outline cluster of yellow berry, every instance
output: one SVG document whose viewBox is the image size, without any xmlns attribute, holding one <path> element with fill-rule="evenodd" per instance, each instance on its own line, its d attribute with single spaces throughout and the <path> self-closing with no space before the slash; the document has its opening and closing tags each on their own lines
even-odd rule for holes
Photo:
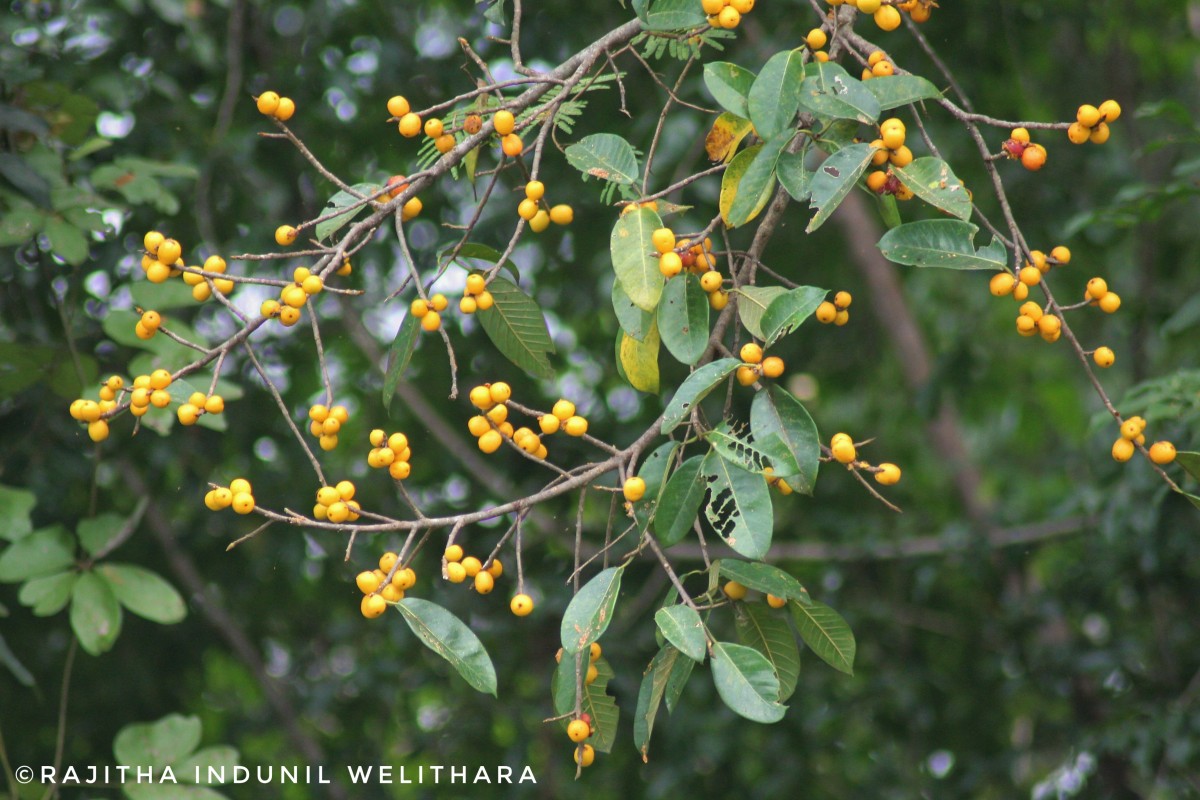
<svg viewBox="0 0 1200 800">
<path fill-rule="evenodd" d="M 913 159 L 912 151 L 905 145 L 906 135 L 906 128 L 903 122 L 897 118 L 889 118 L 879 125 L 880 137 L 870 142 L 873 147 L 878 148 L 872 156 L 872 165 L 881 166 L 889 163 L 894 166 L 902 168 L 909 165 Z M 875 170 L 868 173 L 865 180 L 868 189 L 880 195 L 891 194 L 898 200 L 911 200 L 915 194 L 889 170 Z"/>
<path fill-rule="evenodd" d="M 1131 416 L 1120 425 L 1120 436 L 1113 444 L 1111 454 L 1115 461 L 1122 462 L 1130 461 L 1136 449 L 1135 445 L 1144 445 L 1145 441 L 1144 431 L 1146 426 L 1146 420 L 1139 416 Z M 1155 443 L 1149 448 L 1148 453 L 1150 459 L 1153 463 L 1161 466 L 1174 462 L 1176 455 L 1176 449 L 1172 442 L 1163 440 Z"/>
<path fill-rule="evenodd" d="M 829 58 L 828 53 L 823 50 L 828 41 L 828 37 L 825 31 L 820 28 L 814 28 L 809 31 L 805 38 L 805 43 L 812 53 L 815 60 L 821 62 L 827 62 Z"/>
<path fill-rule="evenodd" d="M 1121 113 L 1121 106 L 1112 99 L 1103 101 L 1098 108 L 1087 103 L 1078 107 L 1076 120 L 1068 127 L 1067 134 L 1070 141 L 1075 144 L 1082 144 L 1089 141 L 1096 144 L 1103 144 L 1109 139 L 1110 131 L 1108 124 L 1118 119 Z"/>
<path fill-rule="evenodd" d="M 405 434 L 398 432 L 389 435 L 382 429 L 373 429 L 368 436 L 372 447 L 366 460 L 370 467 L 378 469 L 386 468 L 393 479 L 403 480 L 409 477 L 411 470 L 410 460 L 411 456 L 411 449 Z"/>
<path fill-rule="evenodd" d="M 360 505 L 354 498 L 357 489 L 352 482 L 348 480 L 339 481 L 335 486 L 323 486 L 316 492 L 316 503 L 313 510 L 313 517 L 320 521 L 327 521 L 335 523 L 352 522 L 359 520 Z"/>
<path fill-rule="evenodd" d="M 749 13 L 755 5 L 755 0 L 702 0 L 701 5 L 710 26 L 714 28 L 725 29 L 733 29 L 739 27 L 743 16 Z"/>
<path fill-rule="evenodd" d="M 561 429 L 571 436 L 584 436 L 589 425 L 585 417 L 577 415 L 574 404 L 564 399 L 558 400 L 554 405 L 551 413 L 540 416 L 537 422 L 542 435 L 525 426 L 515 430 L 508 418 L 507 402 L 511 397 L 511 387 L 504 381 L 474 387 L 469 394 L 470 403 L 484 413 L 468 419 L 468 430 L 477 438 L 479 450 L 489 454 L 497 451 L 505 438 L 509 438 L 521 449 L 539 459 L 546 459 L 548 452 L 540 436 L 553 434 Z"/>
<path fill-rule="evenodd" d="M 1046 313 L 1036 302 L 1026 301 L 1019 309 L 1019 314 L 1016 320 L 1016 329 L 1021 336 L 1028 337 L 1039 335 L 1046 341 L 1052 343 L 1060 339 L 1062 323 L 1058 316 Z"/>
<path fill-rule="evenodd" d="M 210 298 L 214 287 L 227 297 L 235 288 L 235 282 L 228 278 L 212 278 L 211 285 L 202 272 L 223 275 L 227 267 L 225 260 L 217 255 L 209 256 L 202 267 L 186 267 L 181 257 L 182 249 L 178 241 L 166 237 L 159 231 L 148 231 L 143 240 L 145 250 L 140 265 L 151 283 L 162 283 L 175 276 L 182 274 L 183 281 L 192 288 L 192 296 L 198 302 L 204 302 Z M 152 337 L 157 327 L 144 324 L 135 331 L 140 338 L 147 339 Z"/>
<path fill-rule="evenodd" d="M 863 81 L 878 77 L 887 77 L 893 75 L 895 69 L 894 64 L 890 61 L 885 53 L 877 50 L 872 52 L 868 58 L 868 66 L 863 69 L 861 77 Z M 904 166 L 907 164 L 896 164 L 899 166 Z M 878 165 L 883 162 L 877 162 Z"/>
<path fill-rule="evenodd" d="M 1030 171 L 1039 171 L 1044 165 L 1047 158 L 1047 152 L 1044 146 L 1031 141 L 1031 136 L 1028 130 L 1022 126 L 1011 130 L 1009 139 L 1003 143 L 1002 148 L 1005 155 L 1014 160 L 1019 159 L 1024 167 Z"/>
<path fill-rule="evenodd" d="M 852 302 L 852 295 L 844 290 L 836 293 L 833 301 L 823 301 L 814 312 L 814 317 L 822 324 L 833 324 L 840 326 L 847 324 L 849 317 L 848 309 Z"/>
<path fill-rule="evenodd" d="M 1072 252 L 1066 247 L 1061 245 L 1053 248 L 1049 256 L 1039 250 L 1031 250 L 1029 259 L 1016 275 L 1006 271 L 999 272 L 990 279 L 989 290 L 994 296 L 1001 297 L 1012 295 L 1017 302 L 1024 302 L 1028 297 L 1030 288 L 1040 282 L 1043 275 L 1047 274 L 1053 266 L 1066 266 L 1070 261 Z"/>
<path fill-rule="evenodd" d="M 1118 294 L 1109 290 L 1106 281 L 1100 277 L 1094 277 L 1087 282 L 1084 298 L 1091 305 L 1097 306 L 1106 313 L 1114 313 L 1121 307 L 1121 299 Z"/>
<path fill-rule="evenodd" d="M 207 492 L 204 498 L 205 506 L 213 511 L 219 511 L 231 507 L 237 513 L 243 515 L 250 514 L 255 508 L 255 503 L 250 482 L 243 478 L 235 478 L 228 487 L 216 487 Z"/>
<path fill-rule="evenodd" d="M 676 235 L 672 229 L 664 227 L 655 230 L 652 235 L 652 241 L 659 258 L 660 273 L 668 280 L 686 270 L 700 276 L 700 286 L 708 295 L 711 308 L 718 311 L 723 310 L 728 303 L 728 294 L 723 288 L 724 278 L 716 268 L 717 258 L 712 249 L 712 240 L 707 236 L 702 242 L 694 243 L 687 239 L 676 239 Z M 623 210 L 622 214 L 637 206 L 632 204 Z"/>
<path fill-rule="evenodd" d="M 441 325 L 441 318 L 440 313 L 448 307 L 449 301 L 441 292 L 433 295 L 427 300 L 419 297 L 413 300 L 410 306 L 410 311 L 414 317 L 420 320 L 422 329 L 428 332 L 437 331 Z"/>
<path fill-rule="evenodd" d="M 423 204 L 419 197 L 413 196 L 407 200 L 401 209 L 401 220 L 406 222 L 417 217 L 423 209 Z M 405 175 L 399 174 L 389 177 L 385 186 L 390 187 L 389 196 L 395 199 L 409 187 Z"/>
<path fill-rule="evenodd" d="M 494 305 L 493 295 L 486 288 L 487 284 L 484 275 L 479 273 L 473 273 L 467 277 L 463 296 L 459 304 L 460 311 L 465 314 L 472 314 L 478 311 L 486 311 Z"/>
<path fill-rule="evenodd" d="M 737 368 L 735 375 L 739 384 L 743 386 L 751 386 L 761 377 L 774 379 L 779 377 L 784 373 L 785 365 L 782 359 L 775 356 L 765 357 L 762 347 L 756 343 L 750 342 L 741 347 L 739 354 L 743 364 Z"/>
<path fill-rule="evenodd" d="M 568 225 L 574 220 L 574 213 L 572 207 L 567 204 L 558 204 L 551 207 L 544 201 L 545 187 L 541 181 L 534 180 L 528 182 L 524 187 L 525 199 L 519 203 L 517 212 L 519 217 L 528 222 L 531 230 L 535 233 L 539 233 L 545 230 L 552 222 L 558 225 Z"/>
<path fill-rule="evenodd" d="M 194 425 L 203 414 L 221 414 L 224 410 L 224 400 L 221 396 L 216 394 L 209 396 L 197 391 L 192 393 L 187 401 L 177 409 L 177 417 L 180 423 L 185 426 Z"/>
<path fill-rule="evenodd" d="M 387 109 L 390 115 L 389 122 L 397 122 L 399 133 L 406 138 L 414 138 L 424 132 L 427 137 L 433 139 L 436 149 L 443 154 L 449 152 L 455 145 L 456 141 L 452 132 L 447 131 L 441 119 L 431 118 L 423 122 L 419 114 L 412 111 L 408 100 L 404 96 L 397 95 L 390 98 L 387 103 Z M 502 152 L 511 157 L 517 157 L 523 150 L 523 143 L 519 135 L 515 133 L 515 118 L 511 111 L 500 109 L 493 114 L 493 125 L 495 132 L 500 138 Z M 462 129 L 469 134 L 478 133 L 482 126 L 482 118 L 475 113 L 467 116 Z"/>
<path fill-rule="evenodd" d="M 744 600 L 748 593 L 748 588 L 744 585 L 736 581 L 730 580 L 722 586 L 722 593 L 732 601 L 739 601 Z M 787 603 L 786 598 L 777 597 L 768 593 L 766 599 L 769 606 L 776 609 L 784 607 Z"/>
<path fill-rule="evenodd" d="M 444 553 L 447 580 L 452 583 L 462 583 L 468 578 L 472 579 L 475 591 L 479 594 L 489 594 L 494 588 L 496 579 L 503 575 L 503 566 L 499 559 L 493 558 L 485 570 L 483 563 L 476 556 L 466 556 L 461 546 L 456 544 L 448 546 Z M 532 610 L 532 601 L 530 600 L 526 614 Z M 512 612 L 518 613 L 515 607 Z"/>
<path fill-rule="evenodd" d="M 867 462 L 858 460 L 857 449 L 853 440 L 849 435 L 840 431 L 831 438 L 829 449 L 832 458 L 838 462 L 859 469 L 864 469 L 873 473 L 875 480 L 882 485 L 893 485 L 899 482 L 902 473 L 898 466 L 889 462 L 882 463 L 877 466 L 872 466 Z"/>
<path fill-rule="evenodd" d="M 183 272 L 182 277 L 183 282 L 192 287 L 192 297 L 198 302 L 205 302 L 210 298 L 213 286 L 223 295 L 228 296 L 233 290 L 236 284 L 233 280 L 226 278 L 213 278 L 211 286 L 206 280 L 206 276 L 194 268 L 190 267 Z M 224 274 L 227 268 L 226 262 L 220 255 L 212 255 L 207 258 L 201 269 L 207 273 Z"/>
<path fill-rule="evenodd" d="M 294 101 L 288 97 L 284 97 L 273 91 L 266 91 L 255 98 L 257 109 L 262 114 L 281 121 L 287 121 L 294 115 L 295 109 Z"/>
<path fill-rule="evenodd" d="M 331 407 L 321 404 L 314 404 L 308 411 L 310 434 L 318 439 L 319 446 L 325 451 L 330 451 L 336 448 L 338 443 L 338 434 L 349 419 L 348 409 L 342 405 L 335 405 Z"/>
<path fill-rule="evenodd" d="M 94 443 L 107 439 L 109 432 L 108 422 L 100 417 L 117 407 L 116 393 L 124 387 L 124 379 L 115 374 L 107 379 L 100 389 L 99 401 L 82 398 L 75 399 L 69 406 L 70 416 L 77 421 L 86 423 L 89 437 Z"/>
<path fill-rule="evenodd" d="M 917 2 L 899 3 L 889 0 L 885 4 L 884 0 L 827 0 L 828 4 L 832 6 L 846 5 L 854 7 L 861 13 L 872 15 L 877 26 L 884 31 L 892 31 L 899 27 L 902 21 L 901 14 L 897 7 L 904 7 L 915 21 L 924 22 L 929 16 L 928 7 L 935 4 Z"/>
<path fill-rule="evenodd" d="M 378 569 L 361 571 L 356 577 L 355 583 L 364 596 L 360 604 L 360 610 L 363 616 L 369 619 L 377 618 L 385 612 L 388 605 L 396 603 L 403 599 L 406 591 L 416 583 L 416 574 L 409 566 L 397 570 L 398 555 L 390 550 L 380 557 Z"/>
<path fill-rule="evenodd" d="M 585 681 L 586 685 L 590 685 L 596 681 L 599 675 L 599 671 L 596 663 L 602 654 L 602 650 L 601 646 L 598 642 L 594 642 L 590 645 L 589 656 L 589 665 L 585 677 Z M 563 656 L 563 649 L 559 648 L 555 655 L 556 663 L 560 663 Z M 590 763 L 583 765 L 587 767 Z"/>
</svg>

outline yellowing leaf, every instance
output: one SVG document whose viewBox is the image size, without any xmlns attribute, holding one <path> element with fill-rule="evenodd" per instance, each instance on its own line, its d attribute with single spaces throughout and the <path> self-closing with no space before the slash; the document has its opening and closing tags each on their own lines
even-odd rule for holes
<svg viewBox="0 0 1200 800">
<path fill-rule="evenodd" d="M 658 356 L 660 348 L 660 336 L 656 324 L 652 324 L 643 341 L 637 341 L 623 332 L 619 350 L 621 365 L 630 384 L 639 391 L 650 393 L 657 393 L 659 389 L 659 375 Z"/>
<path fill-rule="evenodd" d="M 711 161 L 723 161 L 727 163 L 733 158 L 738 145 L 753 129 L 752 123 L 748 120 L 731 113 L 725 112 L 717 118 L 705 141 L 706 152 Z"/>
</svg>

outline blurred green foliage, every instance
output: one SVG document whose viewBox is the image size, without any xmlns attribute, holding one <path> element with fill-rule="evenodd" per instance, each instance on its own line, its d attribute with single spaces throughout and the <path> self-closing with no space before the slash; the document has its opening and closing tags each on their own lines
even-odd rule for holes
<svg viewBox="0 0 1200 800">
<path fill-rule="evenodd" d="M 653 562 L 631 565 L 605 647 L 624 724 L 616 747 L 574 787 L 570 747 L 551 717 L 550 679 L 567 589 L 576 500 L 552 504 L 526 535 L 525 572 L 539 609 L 518 621 L 505 608 L 511 583 L 484 599 L 442 584 L 430 552 L 418 556 L 418 593 L 447 606 L 469 622 L 496 660 L 500 699 L 477 695 L 394 619 L 363 621 L 352 576 L 398 540 L 361 538 L 345 564 L 345 542 L 325 534 L 272 530 L 226 552 L 248 523 L 202 508 L 206 483 L 246 475 L 273 508 L 312 502 L 307 470 L 252 369 L 224 376 L 250 389 L 226 411 L 227 430 L 130 431 L 126 420 L 98 450 L 66 414 L 67 403 L 100 375 L 127 374 L 136 350 L 109 337 L 103 321 L 131 308 L 142 233 L 159 228 L 183 242 L 186 259 L 268 249 L 276 224 L 314 217 L 334 192 L 287 144 L 267 139 L 249 96 L 273 88 L 296 99 L 294 127 L 328 168 L 354 184 L 414 170 L 419 154 L 386 123 L 385 99 L 400 92 L 422 107 L 470 89 L 460 35 L 502 76 L 512 72 L 502 30 L 466 1 L 410 4 L 343 0 L 15 0 L 0 28 L 0 483 L 34 492 L 34 525 L 73 528 L 102 509 L 129 515 L 144 495 L 152 507 L 120 557 L 169 577 L 194 612 L 170 627 L 130 617 L 110 653 L 75 660 L 65 762 L 103 764 L 121 727 L 178 713 L 200 717 L 206 742 L 231 742 L 246 765 L 309 762 L 294 732 L 317 746 L 324 764 L 531 764 L 540 783 L 511 796 L 756 797 L 1188 797 L 1200 786 L 1200 635 L 1192 617 L 1200 570 L 1198 515 L 1141 461 L 1117 466 L 1107 456 L 1113 433 L 1079 367 L 1064 350 L 1013 336 L 1011 307 L 989 296 L 982 276 L 894 267 L 935 361 L 931 377 L 913 390 L 853 254 L 875 242 L 830 224 L 805 237 L 799 208 L 767 248 L 763 261 L 798 282 L 854 292 L 854 318 L 848 327 L 811 326 L 777 346 L 821 431 L 879 437 L 864 455 L 901 463 L 900 516 L 864 499 L 860 486 L 829 468 L 811 498 L 777 500 L 776 542 L 800 558 L 780 563 L 849 620 L 859 643 L 853 678 L 806 654 L 787 717 L 766 727 L 733 716 L 706 678 L 691 680 L 675 713 L 659 719 L 646 765 L 632 746 L 628 722 L 643 671 L 657 648 L 649 619 L 668 586 Z M 1078 104 L 1114 97 L 1127 109 L 1107 146 L 1077 148 L 1047 136 L 1050 163 L 1036 175 L 1002 165 L 1017 219 L 1033 247 L 1069 244 L 1073 264 L 1053 276 L 1068 297 L 1095 273 L 1123 292 L 1121 313 L 1073 320 L 1085 343 L 1112 345 L 1118 363 L 1101 377 L 1122 411 L 1147 415 L 1154 435 L 1197 450 L 1196 328 L 1200 325 L 1197 34 L 1183 4 L 1067 2 L 943 3 L 923 30 L 981 112 L 1008 119 L 1068 119 Z M 549 314 L 557 384 L 518 377 L 477 328 L 456 329 L 462 382 L 510 379 L 518 399 L 546 407 L 559 395 L 575 398 L 599 436 L 624 445 L 659 413 L 661 402 L 632 392 L 614 370 L 607 239 L 616 211 L 558 155 L 541 163 L 549 194 L 575 204 L 576 224 L 516 249 L 523 284 Z M 403 398 L 381 407 L 382 355 L 395 332 L 402 300 L 373 308 L 323 299 L 323 336 L 339 400 L 351 407 L 354 441 L 376 426 L 405 430 L 414 446 L 412 486 L 427 506 L 446 512 L 478 507 L 489 492 Z M 55 747 L 58 687 L 72 634 L 64 616 L 36 618 L 17 602 L 15 585 L 0 588 L 3 640 L 29 675 L 0 670 L 0 719 L 11 764 L 49 763 Z M 526 9 L 521 41 L 529 64 L 551 66 L 631 15 L 618 4 L 594 7 L 550 0 Z M 666 96 L 627 55 L 622 86 L 595 93 L 564 144 L 611 130 L 645 151 Z M 804 4 L 763 1 L 719 57 L 756 69 L 818 20 Z M 310 342 L 301 336 L 270 335 L 259 350 L 295 418 L 323 392 Z M 477 188 L 446 180 L 424 196 L 425 213 L 408 234 L 424 267 L 467 218 Z M 705 164 L 701 143 L 712 117 L 676 108 L 665 125 L 650 184 L 660 188 Z M 972 520 L 955 485 L 956 465 L 931 444 L 928 423 L 949 402 L 957 408 L 985 516 Z M 934 109 L 929 130 L 984 212 L 999 218 L 969 138 Z M 427 338 L 407 373 L 448 427 L 463 432 L 467 404 L 439 401 L 449 384 L 443 351 Z M 405 271 L 388 239 L 357 256 L 353 281 L 373 298 L 387 295 Z M 368 507 L 400 508 L 386 481 L 368 477 L 360 448 L 346 445 L 324 459 L 329 474 L 354 478 Z M 902 66 L 942 83 L 911 39 L 863 28 Z M 499 248 L 511 230 L 512 210 L 500 200 L 484 213 L 475 240 Z M 690 190 L 681 229 L 702 227 L 717 205 L 717 183 Z M 380 796 L 503 797 L 502 788 L 428 786 L 379 791 Z M 230 332 L 213 308 L 179 313 L 211 341 Z M 590 546 L 602 544 L 609 501 L 592 496 L 585 509 Z M 320 787 L 230 788 L 233 797 L 312 797 Z M 1032 530 L 1060 524 L 1064 533 L 992 548 L 987 536 Z M 893 558 L 890 548 L 932 536 L 939 553 Z M 497 465 L 516 493 L 537 488 L 537 478 Z M 469 530 L 471 549 L 487 553 L 502 529 Z M 680 94 L 711 107 L 694 68 Z M 664 397 L 687 373 L 664 359 Z M 562 464 L 583 458 L 570 442 L 554 444 Z M 674 82 L 680 62 L 653 62 Z"/>
</svg>

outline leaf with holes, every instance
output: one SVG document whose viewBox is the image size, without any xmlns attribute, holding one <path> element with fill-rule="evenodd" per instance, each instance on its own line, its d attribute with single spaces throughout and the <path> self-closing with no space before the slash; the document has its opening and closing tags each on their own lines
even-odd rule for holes
<svg viewBox="0 0 1200 800">
<path fill-rule="evenodd" d="M 1007 249 L 996 237 L 985 247 L 976 250 L 973 241 L 978 229 L 976 225 L 958 220 L 925 220 L 903 224 L 885 233 L 877 245 L 886 258 L 896 263 L 905 265 L 965 270 L 1001 270 L 1007 268 Z"/>
<path fill-rule="evenodd" d="M 770 346 L 794 330 L 814 313 L 827 294 L 827 290 L 818 287 L 801 286 L 774 297 L 762 315 L 760 326 L 766 346 Z"/>
<path fill-rule="evenodd" d="M 817 211 L 806 228 L 807 233 L 813 232 L 825 222 L 855 185 L 870 164 L 874 149 L 870 144 L 860 143 L 846 146 L 828 158 L 816 169 L 809 184 L 810 196 L 810 206 Z"/>
<path fill-rule="evenodd" d="M 610 253 L 614 270 L 628 297 L 637 307 L 647 311 L 655 311 L 662 291 L 664 280 L 658 266 L 658 256 L 652 241 L 653 231 L 663 226 L 661 220 L 654 210 L 642 206 L 636 210 L 618 217 L 610 238 Z"/>
<path fill-rule="evenodd" d="M 618 348 L 619 361 L 623 375 L 633 388 L 646 393 L 656 394 L 659 390 L 659 371 L 658 358 L 660 347 L 660 341 L 657 326 L 652 324 L 643 340 L 639 341 L 622 332 Z"/>
<path fill-rule="evenodd" d="M 707 455 L 700 475 L 708 487 L 704 511 L 707 521 L 735 552 L 752 559 L 762 559 L 769 549 L 772 537 L 773 521 L 771 500 L 767 483 L 761 474 L 748 471 L 727 460 L 714 451 Z"/>
<path fill-rule="evenodd" d="M 721 161 L 729 163 L 737 151 L 737 147 L 746 136 L 753 131 L 753 125 L 749 120 L 731 113 L 725 112 L 716 119 L 705 140 L 705 149 L 710 161 Z"/>
<path fill-rule="evenodd" d="M 730 62 L 710 62 L 704 66 L 703 78 L 706 87 L 717 103 L 729 112 L 743 118 L 748 117 L 747 98 L 756 76 L 753 72 Z"/>
<path fill-rule="evenodd" d="M 549 379 L 554 378 L 554 372 L 546 355 L 556 352 L 542 312 L 535 301 L 508 279 L 497 276 L 487 286 L 495 301 L 491 308 L 475 313 L 481 325 L 497 348 L 513 363 L 535 377 Z"/>
<path fill-rule="evenodd" d="M 735 290 L 738 295 L 738 314 L 743 326 L 757 339 L 766 339 L 762 323 L 763 316 L 773 301 L 787 293 L 785 288 L 777 286 L 760 287 L 747 285 Z"/>
<path fill-rule="evenodd" d="M 709 363 L 693 371 L 679 387 L 665 409 L 660 429 L 661 434 L 668 434 L 689 416 L 694 405 L 704 399 L 707 395 L 742 363 L 739 359 L 723 358 Z"/>
<path fill-rule="evenodd" d="M 406 314 L 399 327 L 389 350 L 382 393 L 383 408 L 389 409 L 397 386 L 409 363 L 420 331 L 420 320 L 411 314 Z"/>
<path fill-rule="evenodd" d="M 844 673 L 853 675 L 853 664 L 856 652 L 856 643 L 852 632 L 846 622 L 838 613 L 828 606 L 816 601 L 807 604 L 795 603 L 789 604 L 793 619 L 803 640 L 815 654 L 831 666 Z"/>
<path fill-rule="evenodd" d="M 880 103 L 861 81 L 851 76 L 845 69 L 835 62 L 815 62 L 805 67 L 805 75 L 799 95 L 799 106 L 822 118 L 855 120 L 860 123 L 871 124 L 876 122 L 881 112 Z"/>
<path fill-rule="evenodd" d="M 461 676 L 476 690 L 496 696 L 497 680 L 492 660 L 481 642 L 468 626 L 448 610 L 432 602 L 418 598 L 407 597 L 395 605 L 409 627 L 425 646 L 450 663 Z"/>
<path fill-rule="evenodd" d="M 698 276 L 688 272 L 666 282 L 658 308 L 658 331 L 662 341 L 673 356 L 682 363 L 692 365 L 700 358 L 708 347 L 710 306 L 708 296 L 701 287 Z"/>
<path fill-rule="evenodd" d="M 610 623 L 620 588 L 624 567 L 611 567 L 604 570 L 587 582 L 572 599 L 564 613 L 560 630 L 561 641 L 565 652 L 573 654 L 588 647 L 600 638 Z"/>
<path fill-rule="evenodd" d="M 756 722 L 771 723 L 782 720 L 787 708 L 777 702 L 780 692 L 779 681 L 771 664 L 761 653 L 748 646 L 718 642 L 713 645 L 712 666 L 713 677 L 718 693 L 727 706 L 740 715 Z"/>
<path fill-rule="evenodd" d="M 800 670 L 800 655 L 796 639 L 788 624 L 786 615 L 773 610 L 765 603 L 735 603 L 735 623 L 739 641 L 744 645 L 752 648 L 762 654 L 771 665 L 779 682 L 779 702 L 784 702 L 795 692 Z"/>
<path fill-rule="evenodd" d="M 903 168 L 892 168 L 894 172 L 901 182 L 923 201 L 951 215 L 963 220 L 969 219 L 972 212 L 972 202 L 965 188 L 947 163 L 938 158 L 924 157 L 915 160 Z"/>
<path fill-rule="evenodd" d="M 769 141 L 790 128 L 798 110 L 805 71 L 804 63 L 805 49 L 799 48 L 794 50 L 778 52 L 769 59 L 755 79 L 748 94 L 747 106 L 750 119 L 754 124 L 760 138 Z"/>
<path fill-rule="evenodd" d="M 735 433 L 727 423 L 722 422 L 715 428 L 705 433 L 704 437 L 714 451 L 726 460 L 750 472 L 761 472 L 769 462 L 769 455 L 746 438 Z"/>
<path fill-rule="evenodd" d="M 793 489 L 802 494 L 811 495 L 818 475 L 820 452 L 819 434 L 809 412 L 794 396 L 778 385 L 771 385 L 756 394 L 751 407 L 751 427 L 757 447 L 768 455 L 776 476 L 786 480 Z"/>
<path fill-rule="evenodd" d="M 590 714 L 594 733 L 587 741 L 600 753 L 610 753 L 616 737 L 619 720 L 619 710 L 614 697 L 608 694 L 607 688 L 614 675 L 614 671 L 606 658 L 602 657 L 594 662 L 597 669 L 597 678 L 590 684 L 584 683 L 580 700 L 581 713 Z M 552 675 L 551 690 L 556 714 L 564 716 L 558 723 L 564 733 L 569 722 L 575 711 L 577 682 L 575 656 L 564 656 Z M 588 669 L 588 657 L 584 655 L 579 666 L 584 675 Z"/>
<path fill-rule="evenodd" d="M 738 559 L 724 558 L 717 562 L 718 571 L 722 578 L 735 581 L 749 588 L 808 605 L 812 602 L 808 592 L 796 578 L 776 567 L 760 562 L 743 561 Z"/>
<path fill-rule="evenodd" d="M 648 748 L 657 714 L 660 707 L 676 662 L 680 660 L 680 651 L 668 644 L 662 647 L 652 660 L 643 677 L 639 690 L 634 717 L 634 744 L 642 756 L 644 762 L 648 762 Z"/>
<path fill-rule="evenodd" d="M 941 97 L 941 93 L 934 84 L 925 78 L 915 75 L 893 75 L 862 82 L 863 86 L 877 99 L 881 112 L 927 99 L 936 99 Z"/>
<path fill-rule="evenodd" d="M 704 498 L 704 484 L 698 479 L 704 456 L 693 456 L 682 463 L 671 475 L 662 491 L 656 510 L 654 520 L 654 531 L 662 546 L 669 547 L 679 542 L 691 531 Z"/>
<path fill-rule="evenodd" d="M 665 639 L 694 661 L 704 662 L 708 637 L 699 614 L 695 609 L 684 604 L 675 604 L 658 610 L 655 615 L 655 623 Z"/>
<path fill-rule="evenodd" d="M 364 202 L 358 197 L 346 191 L 339 191 L 328 200 L 322 212 L 322 216 L 343 209 L 349 209 L 344 212 L 318 223 L 315 227 L 314 232 L 315 238 L 323 242 L 346 225 L 356 216 L 365 210 L 371 208 L 371 204 Z M 381 184 L 371 183 L 360 183 L 350 187 L 361 196 L 373 196 L 383 188 Z"/>
<path fill-rule="evenodd" d="M 586 137 L 567 147 L 564 154 L 569 164 L 587 176 L 618 184 L 631 185 L 638 179 L 639 169 L 637 155 L 633 147 L 622 137 L 611 133 L 598 133 Z"/>
</svg>

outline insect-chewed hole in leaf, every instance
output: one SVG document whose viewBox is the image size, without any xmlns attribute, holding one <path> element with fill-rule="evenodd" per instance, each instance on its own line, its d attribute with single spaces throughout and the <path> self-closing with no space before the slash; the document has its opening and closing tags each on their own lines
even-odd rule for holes
<svg viewBox="0 0 1200 800">
<path fill-rule="evenodd" d="M 840 178 L 841 174 L 840 170 L 835 167 L 829 166 L 823 168 L 824 172 L 834 178 Z"/>
<path fill-rule="evenodd" d="M 705 516 L 716 532 L 723 537 L 728 539 L 734 532 L 736 526 L 734 519 L 737 512 L 732 489 L 727 486 L 714 496 L 710 488 L 706 493 Z"/>
</svg>

